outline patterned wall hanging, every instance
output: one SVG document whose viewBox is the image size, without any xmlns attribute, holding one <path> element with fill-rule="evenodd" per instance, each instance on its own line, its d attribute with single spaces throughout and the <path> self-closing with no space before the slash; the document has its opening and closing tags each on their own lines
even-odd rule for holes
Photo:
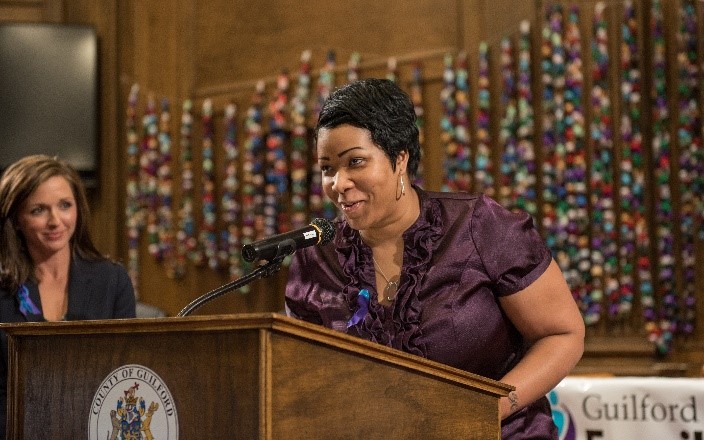
<svg viewBox="0 0 704 440">
<path fill-rule="evenodd" d="M 697 39 L 701 39 L 694 0 L 679 1 L 676 87 L 667 87 L 665 32 L 660 0 L 642 7 L 651 21 L 641 38 L 633 0 L 624 0 L 618 52 L 611 58 L 604 2 L 596 2 L 590 34 L 590 102 L 585 106 L 579 8 L 550 5 L 545 11 L 539 51 L 531 49 L 531 25 L 522 22 L 515 48 L 508 37 L 501 41 L 501 105 L 496 112 L 490 106 L 489 50 L 486 43 L 479 44 L 476 119 L 473 127 L 467 54 L 446 55 L 443 60 L 441 142 L 444 150 L 442 190 L 493 193 L 493 176 L 500 177 L 498 200 L 508 207 L 522 209 L 534 216 L 580 307 L 587 324 L 596 324 L 603 315 L 612 323 L 629 320 L 637 291 L 648 335 L 662 355 L 669 351 L 675 333 L 692 333 L 695 324 L 696 246 L 704 237 L 702 230 L 704 162 L 702 148 L 701 95 Z M 335 54 L 330 50 L 311 97 L 310 50 L 301 56 L 297 85 L 289 102 L 289 77 L 282 71 L 271 96 L 265 96 L 264 81 L 258 83 L 244 119 L 241 165 L 234 104 L 224 107 L 222 181 L 215 182 L 213 107 L 206 98 L 198 124 L 202 124 L 202 161 L 195 171 L 191 149 L 193 119 L 190 100 L 184 102 L 181 121 L 181 193 L 175 249 L 171 232 L 172 190 L 170 115 L 168 103 L 163 100 L 159 116 L 152 96 L 145 106 L 141 137 L 137 132 L 137 86 L 132 88 L 127 108 L 127 198 L 128 269 L 137 287 L 140 233 L 146 228 L 150 256 L 164 262 L 168 277 L 184 276 L 187 258 L 214 269 L 226 268 L 232 280 L 250 268 L 239 259 L 241 245 L 290 229 L 304 226 L 311 217 L 333 218 L 337 212 L 322 192 L 315 151 L 309 139 L 321 105 L 335 85 Z M 421 138 L 424 142 L 423 82 L 420 62 L 415 62 L 409 84 Z M 531 72 L 537 66 L 540 76 L 540 139 L 537 145 Z M 202 172 L 202 220 L 196 229 L 194 218 L 194 172 Z M 347 66 L 346 82 L 360 78 L 360 55 L 353 52 Z M 641 99 L 641 65 L 652 75 L 648 99 Z M 399 82 L 397 58 L 388 58 L 386 77 Z M 501 114 L 499 140 L 491 138 L 491 119 Z M 645 42 L 650 59 L 640 60 L 638 40 Z M 677 117 L 670 117 L 667 102 L 678 103 Z M 643 137 L 651 141 L 651 154 L 643 154 Z M 540 65 L 532 67 L 531 52 L 540 53 Z M 676 127 L 678 139 L 672 144 L 668 134 Z M 654 109 L 650 118 L 642 119 L 642 109 Z M 618 132 L 614 132 L 614 112 L 619 111 Z M 619 96 L 619 105 L 611 106 L 610 95 Z M 655 294 L 650 273 L 657 273 Z M 219 205 L 214 201 L 217 191 L 223 191 Z M 470 149 L 472 131 L 477 149 Z M 540 171 L 536 167 L 536 153 L 541 160 Z M 644 121 L 652 122 L 643 133 Z M 658 255 L 657 264 L 649 258 Z"/>
</svg>

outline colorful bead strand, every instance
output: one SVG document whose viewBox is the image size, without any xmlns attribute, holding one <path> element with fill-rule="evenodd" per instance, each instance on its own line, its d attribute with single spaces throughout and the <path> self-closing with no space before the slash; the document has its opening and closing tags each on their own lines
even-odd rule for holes
<svg viewBox="0 0 704 440">
<path fill-rule="evenodd" d="M 202 130 L 202 187 L 201 191 L 202 199 L 202 216 L 200 230 L 198 235 L 199 249 L 195 263 L 199 265 L 206 264 L 209 268 L 214 270 L 219 268 L 217 235 L 216 231 L 217 215 L 215 196 L 215 175 L 214 150 L 213 146 L 214 140 L 214 127 L 212 102 L 209 98 L 203 101 L 201 118 Z"/>
<path fill-rule="evenodd" d="M 500 44 L 501 50 L 500 59 L 502 84 L 501 95 L 501 103 L 503 114 L 500 124 L 499 144 L 504 148 L 499 168 L 500 176 L 500 186 L 498 198 L 501 204 L 509 209 L 520 209 L 517 202 L 520 191 L 518 186 L 522 183 L 517 177 L 517 172 L 519 165 L 517 138 L 518 114 L 517 116 L 515 68 L 512 44 L 510 38 L 503 38 Z"/>
<path fill-rule="evenodd" d="M 264 235 L 270 236 L 290 230 L 290 224 L 287 207 L 283 201 L 288 199 L 289 186 L 288 188 L 289 171 L 286 154 L 284 150 L 288 137 L 288 93 L 290 81 L 288 72 L 282 70 L 277 77 L 276 86 L 276 91 L 269 103 L 269 133 L 266 139 L 266 179 L 264 203 Z"/>
<path fill-rule="evenodd" d="M 410 89 L 410 95 L 414 106 L 414 110 L 416 117 L 416 122 L 419 132 L 419 142 L 421 146 L 421 159 L 419 163 L 417 173 L 414 182 L 416 186 L 423 187 L 424 185 L 422 155 L 424 150 L 425 134 L 424 129 L 425 119 L 424 115 L 423 96 L 422 66 L 420 62 L 416 62 L 413 67 L 411 84 Z"/>
<path fill-rule="evenodd" d="M 637 44 L 638 28 L 636 11 L 631 0 L 625 0 L 624 6 L 623 20 L 621 24 L 622 41 L 620 50 L 621 58 L 621 112 L 620 137 L 622 145 L 621 150 L 619 184 L 620 216 L 619 285 L 622 296 L 631 294 L 634 290 L 634 282 L 632 274 L 635 270 L 646 332 L 650 341 L 655 342 L 661 333 L 655 300 L 651 273 L 650 244 L 650 237 L 645 199 L 645 164 L 643 154 L 643 135 L 641 129 L 642 120 L 641 115 L 642 88 L 640 60 Z"/>
<path fill-rule="evenodd" d="M 455 141 L 455 111 L 456 107 L 455 94 L 455 74 L 453 66 L 453 59 L 451 54 L 446 54 L 444 58 L 443 81 L 443 87 L 440 94 L 440 99 L 443 110 L 440 121 L 441 135 L 445 158 L 443 162 L 443 180 L 442 191 L 453 191 L 455 186 L 454 183 L 454 170 L 452 158 L 456 152 L 457 147 Z"/>
<path fill-rule="evenodd" d="M 591 255 L 592 295 L 595 301 L 605 295 L 608 305 L 607 310 L 610 317 L 624 317 L 630 312 L 632 304 L 632 290 L 619 290 L 616 215 L 614 209 L 614 194 L 612 118 L 612 109 L 609 97 L 610 87 L 608 74 L 609 66 L 607 23 L 604 17 L 605 3 L 599 2 L 595 5 L 592 26 L 592 41 L 591 45 L 592 63 L 591 115 L 590 130 L 593 143 L 593 151 L 591 163 L 591 181 L 592 222 Z"/>
<path fill-rule="evenodd" d="M 139 270 L 139 238 L 143 226 L 141 202 L 139 186 L 139 160 L 140 156 L 139 143 L 139 136 L 137 130 L 137 104 L 139 96 L 139 86 L 135 83 L 130 90 L 126 112 L 127 163 L 126 208 L 126 229 L 128 246 L 127 269 L 136 292 L 138 292 Z"/>
<path fill-rule="evenodd" d="M 174 260 L 174 240 L 172 203 L 173 197 L 173 187 L 171 141 L 171 118 L 170 105 L 168 99 L 162 99 L 159 120 L 158 145 L 159 153 L 157 173 L 157 196 L 158 200 L 157 215 L 158 257 L 164 262 L 168 278 L 175 278 Z"/>
<path fill-rule="evenodd" d="M 350 57 L 348 61 L 347 70 L 347 82 L 351 83 L 358 80 L 360 78 L 359 71 L 361 56 L 358 52 L 353 52 Z"/>
<path fill-rule="evenodd" d="M 518 163 L 515 174 L 520 189 L 516 194 L 516 206 L 526 211 L 535 218 L 537 214 L 537 166 L 535 162 L 534 127 L 534 120 L 531 63 L 531 29 L 529 21 L 523 21 L 520 25 L 520 30 L 518 42 L 518 58 L 516 88 L 518 95 L 516 99 L 517 111 L 517 124 L 516 128 L 517 146 L 517 155 Z"/>
<path fill-rule="evenodd" d="M 311 147 L 311 170 L 312 168 L 309 206 L 312 217 L 320 217 L 328 219 L 334 218 L 337 214 L 336 209 L 333 203 L 325 197 L 322 188 L 322 176 L 317 159 L 317 153 L 313 144 Z M 312 127 L 316 124 L 322 105 L 330 94 L 335 84 L 335 76 L 336 56 L 334 51 L 329 51 L 326 58 L 326 63 L 320 71 L 316 89 L 316 95 L 314 109 L 311 115 L 312 119 Z"/>
<path fill-rule="evenodd" d="M 235 280 L 242 276 L 240 233 L 239 223 L 240 217 L 240 208 L 238 194 L 239 185 L 238 176 L 238 162 L 239 152 L 237 144 L 236 115 L 236 106 L 232 102 L 225 106 L 224 117 L 224 123 L 225 131 L 223 143 L 224 156 L 225 160 L 224 167 L 224 178 L 222 183 L 221 214 L 223 228 L 219 256 L 221 266 L 228 268 L 228 273 L 231 280 Z"/>
<path fill-rule="evenodd" d="M 195 223 L 193 213 L 194 187 L 194 173 L 192 155 L 192 127 L 193 123 L 192 104 L 191 100 L 185 100 L 182 105 L 180 150 L 181 182 L 181 199 L 178 214 L 178 224 L 176 252 L 175 277 L 180 277 L 185 275 L 187 259 L 194 259 L 193 255 L 197 247 L 197 241 L 195 237 Z"/>
<path fill-rule="evenodd" d="M 391 81 L 396 82 L 398 78 L 398 70 L 397 61 L 395 57 L 390 57 L 387 61 L 387 70 L 386 79 L 390 80 Z"/>
<path fill-rule="evenodd" d="M 543 152 L 542 171 L 542 189 L 541 223 L 547 244 L 560 267 L 563 271 L 567 270 L 569 262 L 563 250 L 566 239 L 563 227 L 566 221 L 559 204 L 563 202 L 565 194 L 562 185 L 565 164 L 561 152 L 564 148 L 562 139 L 564 135 L 564 112 L 565 56 L 562 41 L 562 10 L 560 5 L 553 5 L 546 10 L 546 22 L 542 30 L 541 53 L 541 63 L 543 92 L 542 97 L 542 148 Z"/>
<path fill-rule="evenodd" d="M 530 42 L 528 37 L 529 25 L 525 21 L 521 26 L 521 35 L 519 39 L 519 48 L 518 67 L 515 59 L 513 45 L 510 38 L 504 38 L 501 42 L 501 69 L 502 85 L 501 102 L 504 114 L 501 123 L 499 144 L 504 146 L 499 169 L 501 177 L 499 199 L 503 205 L 512 210 L 528 211 L 533 217 L 536 213 L 536 193 L 535 186 L 536 182 L 533 144 L 531 136 L 533 132 L 530 75 Z"/>
<path fill-rule="evenodd" d="M 591 265 L 589 243 L 589 224 L 588 205 L 585 120 L 582 100 L 584 85 L 582 66 L 581 33 L 579 27 L 579 10 L 577 6 L 572 6 L 568 14 L 565 29 L 566 72 L 565 79 L 565 125 L 564 142 L 566 166 L 564 176 L 566 194 L 564 214 L 567 218 L 566 232 L 567 236 L 567 252 L 569 260 L 569 271 L 566 275 L 573 294 L 580 301 L 586 324 L 592 324 L 600 318 L 602 294 L 591 290 Z"/>
<path fill-rule="evenodd" d="M 260 215 L 263 203 L 264 172 L 263 157 L 262 159 L 264 144 L 262 134 L 262 108 L 265 86 L 263 82 L 259 82 L 253 94 L 251 104 L 247 111 L 245 123 L 246 139 L 244 145 L 242 172 L 242 183 L 241 200 L 242 214 L 242 246 L 261 238 L 263 230 Z"/>
<path fill-rule="evenodd" d="M 662 6 L 660 0 L 653 0 L 651 7 L 651 33 L 653 82 L 651 92 L 652 122 L 653 131 L 652 148 L 656 201 L 655 218 L 657 245 L 659 255 L 658 268 L 657 291 L 663 302 L 663 309 L 661 319 L 661 334 L 656 344 L 659 352 L 663 354 L 670 351 L 673 336 L 677 331 L 677 320 L 679 313 L 679 303 L 675 288 L 675 264 L 673 226 L 673 210 L 670 183 L 672 178 L 671 171 L 671 141 L 668 128 L 670 118 L 667 104 L 666 55 Z"/>
<path fill-rule="evenodd" d="M 444 120 L 453 124 L 451 128 L 452 137 L 446 140 L 445 181 L 444 190 L 469 192 L 471 188 L 471 161 L 469 156 L 470 128 L 469 120 L 470 116 L 469 84 L 468 77 L 468 66 L 466 52 L 458 55 L 455 61 L 455 71 L 449 76 L 446 65 L 445 75 L 446 87 L 442 95 L 446 112 L 453 111 L 452 115 Z M 453 84 L 448 85 L 447 81 L 455 80 Z M 453 96 L 447 96 L 451 92 Z"/>
<path fill-rule="evenodd" d="M 677 58 L 679 78 L 679 118 L 678 137 L 679 153 L 680 215 L 679 222 L 680 226 L 682 257 L 682 293 L 683 307 L 681 332 L 690 334 L 694 331 L 696 296 L 696 240 L 704 237 L 702 217 L 704 216 L 704 153 L 702 149 L 702 136 L 700 72 L 697 62 L 697 48 L 698 30 L 696 10 L 693 0 L 683 0 L 680 7 L 679 45 Z"/>
<path fill-rule="evenodd" d="M 490 85 L 489 70 L 489 54 L 487 42 L 481 42 L 479 45 L 477 103 L 476 142 L 476 148 L 474 160 L 474 186 L 473 191 L 479 193 L 483 193 L 491 197 L 494 196 L 493 161 L 491 155 L 491 129 L 490 125 L 491 119 Z"/>
<path fill-rule="evenodd" d="M 290 157 L 291 177 L 291 228 L 297 229 L 305 226 L 308 222 L 308 209 L 307 205 L 308 195 L 308 181 L 309 177 L 308 168 L 309 155 L 307 119 L 309 110 L 310 87 L 311 81 L 311 52 L 307 50 L 302 53 L 297 86 L 290 105 L 291 137 L 291 153 Z"/>
<path fill-rule="evenodd" d="M 155 98 L 151 93 L 148 98 L 142 121 L 143 132 L 140 162 L 140 190 L 144 205 L 146 216 L 146 223 L 148 242 L 148 253 L 158 260 L 160 260 L 157 210 L 158 206 L 157 183 L 157 171 L 159 166 L 158 119 Z"/>
</svg>

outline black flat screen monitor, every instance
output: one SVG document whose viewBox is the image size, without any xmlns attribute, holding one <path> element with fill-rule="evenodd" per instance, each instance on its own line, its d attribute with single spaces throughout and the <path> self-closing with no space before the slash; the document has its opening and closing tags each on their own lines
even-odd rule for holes
<svg viewBox="0 0 704 440">
<path fill-rule="evenodd" d="M 40 153 L 62 158 L 75 167 L 89 186 L 95 186 L 98 169 L 98 52 L 96 31 L 92 26 L 82 25 L 0 23 L 0 172 L 10 164 L 27 155 Z"/>
</svg>

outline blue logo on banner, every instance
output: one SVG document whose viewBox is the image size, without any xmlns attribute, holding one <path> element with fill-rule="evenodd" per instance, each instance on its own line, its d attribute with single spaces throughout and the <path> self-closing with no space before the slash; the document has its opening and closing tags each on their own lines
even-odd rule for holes
<svg viewBox="0 0 704 440">
<path fill-rule="evenodd" d="M 553 420 L 558 430 L 558 436 L 560 440 L 576 440 L 576 429 L 574 421 L 571 414 L 567 408 L 559 403 L 559 395 L 553 390 L 548 395 L 552 411 Z"/>
</svg>

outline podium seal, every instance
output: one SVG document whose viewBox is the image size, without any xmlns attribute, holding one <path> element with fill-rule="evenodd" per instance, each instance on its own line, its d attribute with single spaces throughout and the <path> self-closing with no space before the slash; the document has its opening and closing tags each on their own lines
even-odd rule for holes
<svg viewBox="0 0 704 440">
<path fill-rule="evenodd" d="M 129 364 L 116 369 L 107 376 L 96 391 L 91 405 L 88 426 L 90 440 L 147 439 L 174 440 L 178 439 L 178 420 L 176 408 L 171 394 L 163 380 L 153 371 L 141 365 Z"/>
</svg>

